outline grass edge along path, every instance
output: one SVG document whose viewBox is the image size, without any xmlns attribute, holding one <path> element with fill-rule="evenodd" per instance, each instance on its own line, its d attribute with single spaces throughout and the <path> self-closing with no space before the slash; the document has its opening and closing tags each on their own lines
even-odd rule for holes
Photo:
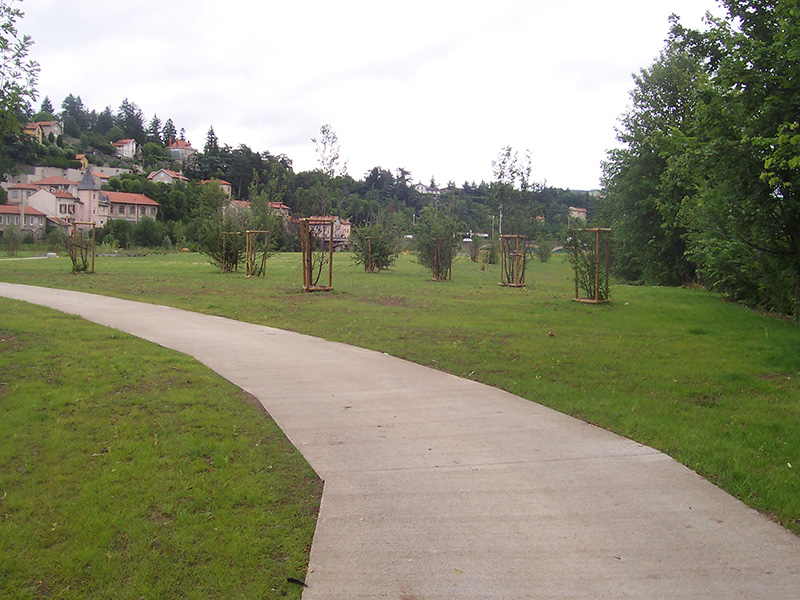
<svg viewBox="0 0 800 600">
<path fill-rule="evenodd" d="M 0 557 L 0 597 L 17 599 L 43 597 L 108 599 L 171 598 L 300 598 L 301 590 L 286 579 L 305 575 L 323 484 L 262 408 L 248 401 L 246 394 L 192 359 L 118 331 L 42 307 L 0 298 Z"/>
<path fill-rule="evenodd" d="M 0 280 L 72 289 L 171 306 L 281 328 L 380 351 L 491 385 L 602 427 L 662 451 L 798 534 L 800 530 L 800 327 L 732 304 L 711 293 L 695 289 L 613 286 L 611 303 L 594 307 L 573 302 L 572 274 L 564 257 L 556 255 L 547 263 L 530 262 L 524 289 L 498 287 L 499 267 L 491 264 L 485 271 L 463 258 L 454 263 L 452 281 L 436 284 L 412 256 L 403 255 L 387 273 L 367 274 L 345 254 L 335 256 L 333 293 L 301 294 L 301 264 L 297 254 L 278 254 L 269 259 L 266 279 L 247 279 L 240 273 L 221 275 L 202 255 L 176 255 L 104 259 L 93 276 L 72 276 L 67 259 L 0 263 Z"/>
</svg>

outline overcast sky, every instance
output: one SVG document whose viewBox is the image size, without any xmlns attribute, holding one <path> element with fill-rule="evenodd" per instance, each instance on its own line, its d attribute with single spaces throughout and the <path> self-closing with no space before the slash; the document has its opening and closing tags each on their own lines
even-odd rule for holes
<svg viewBox="0 0 800 600">
<path fill-rule="evenodd" d="M 616 144 L 614 128 L 628 105 L 633 73 L 651 64 L 663 47 L 673 12 L 688 26 L 701 26 L 704 13 L 723 14 L 715 0 L 496 0 L 484 2 L 436 0 L 370 1 L 272 0 L 26 0 L 18 5 L 26 14 L 18 28 L 35 40 L 30 56 L 41 64 L 38 104 L 48 95 L 57 111 L 67 94 L 80 95 L 87 109 L 118 108 L 124 98 L 136 103 L 145 115 L 146 125 L 155 113 L 163 121 L 170 117 L 195 148 L 202 150 L 209 127 L 213 126 L 220 143 L 288 155 L 297 171 L 318 167 L 313 141 L 323 124 L 330 124 L 337 134 L 350 175 L 358 179 L 373 167 L 410 170 L 415 181 L 444 183 L 492 180 L 491 163 L 503 146 L 532 151 L 533 179 L 558 187 L 587 190 L 598 187 L 605 151 Z"/>
</svg>

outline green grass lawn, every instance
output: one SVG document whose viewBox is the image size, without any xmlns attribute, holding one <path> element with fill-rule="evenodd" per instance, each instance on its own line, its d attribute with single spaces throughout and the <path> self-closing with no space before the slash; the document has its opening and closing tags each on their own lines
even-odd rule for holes
<svg viewBox="0 0 800 600">
<path fill-rule="evenodd" d="M 347 255 L 336 255 L 333 293 L 303 294 L 299 254 L 279 254 L 269 259 L 266 279 L 247 279 L 241 274 L 222 275 L 197 253 L 147 257 L 98 259 L 95 275 L 74 276 L 68 258 L 0 263 L 0 280 L 74 289 L 184 308 L 287 329 L 375 349 L 493 385 L 575 416 L 664 451 L 795 532 L 800 533 L 800 331 L 796 324 L 725 302 L 717 295 L 694 289 L 612 286 L 612 303 L 596 307 L 572 302 L 572 273 L 563 257 L 557 255 L 548 263 L 529 262 L 527 289 L 500 288 L 497 265 L 484 272 L 466 259 L 455 263 L 452 282 L 434 283 L 412 256 L 403 256 L 390 271 L 372 275 L 362 272 Z"/>
<path fill-rule="evenodd" d="M 300 591 L 286 577 L 304 577 L 319 505 L 321 482 L 267 414 L 248 399 L 243 392 L 189 358 L 122 333 L 41 307 L 0 298 L 0 598 L 126 599 L 155 598 L 300 598 Z"/>
</svg>

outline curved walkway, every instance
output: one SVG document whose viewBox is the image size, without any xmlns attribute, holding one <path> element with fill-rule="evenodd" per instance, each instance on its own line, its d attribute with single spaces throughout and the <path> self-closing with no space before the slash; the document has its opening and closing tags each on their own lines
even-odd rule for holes
<svg viewBox="0 0 800 600">
<path fill-rule="evenodd" d="M 190 355 L 257 397 L 326 484 L 312 549 L 304 599 L 441 599 L 590 598 L 594 599 L 737 598 L 800 598 L 800 540 L 661 453 L 504 392 L 382 354 L 280 330 L 170 308 L 74 292 L 0 283 L 0 294 L 76 314 Z"/>
</svg>

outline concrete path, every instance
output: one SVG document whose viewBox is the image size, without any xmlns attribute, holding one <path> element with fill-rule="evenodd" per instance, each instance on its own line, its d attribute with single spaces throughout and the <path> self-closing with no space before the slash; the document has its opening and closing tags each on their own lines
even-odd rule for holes
<svg viewBox="0 0 800 600">
<path fill-rule="evenodd" d="M 379 599 L 420 600 L 548 598 L 636 599 L 800 599 L 800 540 L 661 453 L 498 390 L 374 352 L 288 332 L 163 307 L 79 293 L 0 283 L 0 294 L 73 313 L 191 355 L 237 385 L 256 396 L 325 482 L 320 516 L 312 548 L 305 600 Z"/>
</svg>

